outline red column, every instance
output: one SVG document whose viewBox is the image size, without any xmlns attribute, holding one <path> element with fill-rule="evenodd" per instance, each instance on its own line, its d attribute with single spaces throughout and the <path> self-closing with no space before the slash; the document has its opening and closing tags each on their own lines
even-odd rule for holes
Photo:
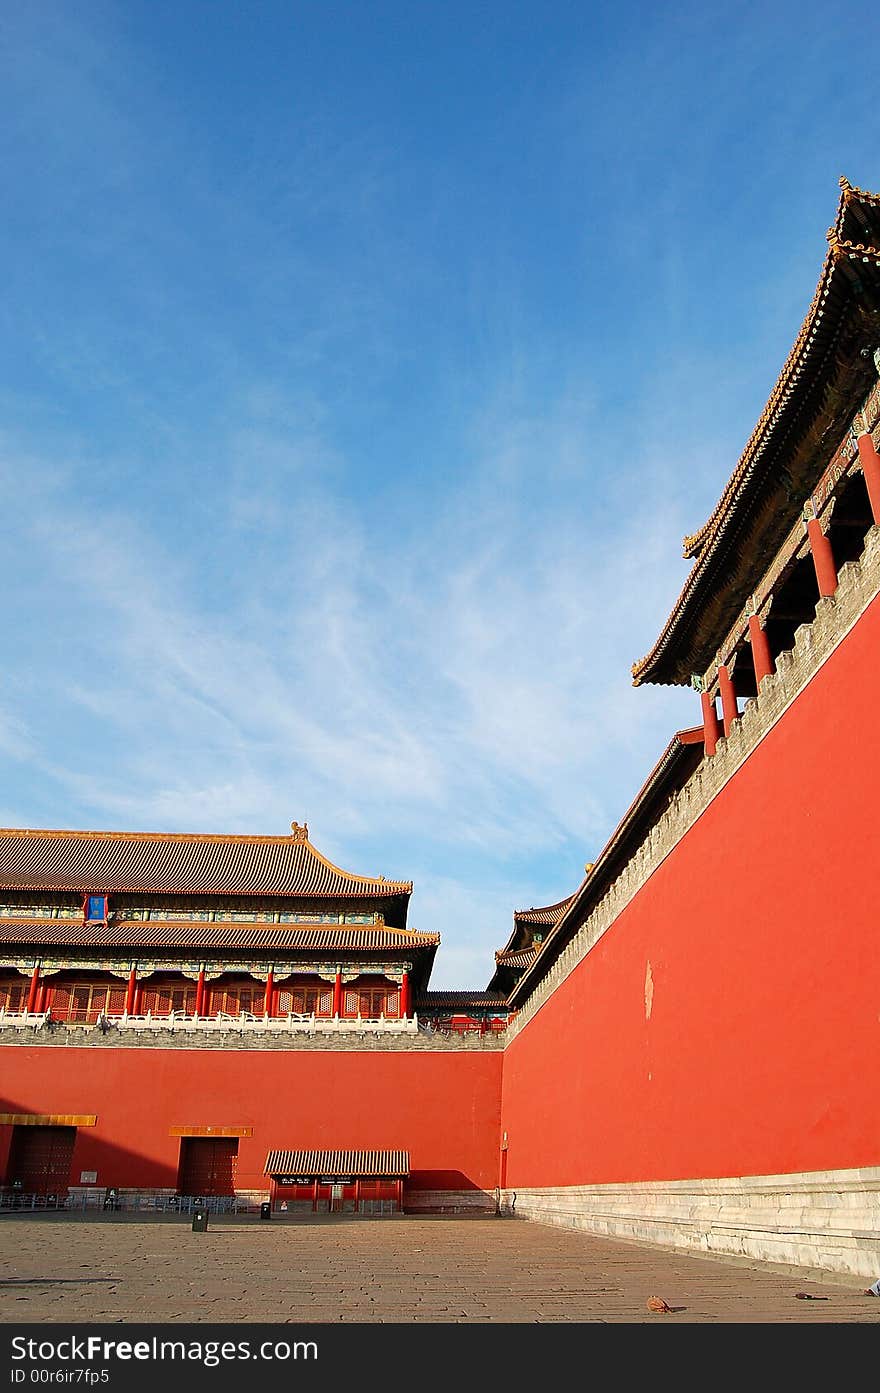
<svg viewBox="0 0 880 1393">
<path fill-rule="evenodd" d="M 333 995 L 333 1004 L 332 1013 L 334 1017 L 338 1017 L 342 1015 L 342 975 L 340 970 L 337 970 L 334 982 Z"/>
<path fill-rule="evenodd" d="M 403 1180 L 399 1179 L 397 1182 L 397 1200 L 399 1212 L 403 1212 Z"/>
<path fill-rule="evenodd" d="M 267 977 L 264 1002 L 264 1014 L 269 1017 L 272 1017 L 274 1013 L 274 970 L 270 967 Z"/>
<path fill-rule="evenodd" d="M 706 756 L 714 755 L 720 731 L 715 700 L 709 692 L 701 692 L 701 705 L 703 717 L 704 737 L 704 752 Z"/>
<path fill-rule="evenodd" d="M 195 1016 L 201 1016 L 205 1014 L 205 970 L 203 966 L 198 973 L 195 1007 Z"/>
<path fill-rule="evenodd" d="M 765 677 L 772 675 L 775 669 L 766 633 L 757 615 L 750 615 L 748 621 L 755 675 L 758 686 Z"/>
<path fill-rule="evenodd" d="M 810 544 L 820 596 L 825 597 L 833 596 L 837 587 L 837 571 L 830 542 L 823 532 L 820 522 L 816 519 L 809 519 L 807 525 Z"/>
<path fill-rule="evenodd" d="M 313 1187 L 312 1208 L 313 1212 L 317 1212 L 318 1208 L 318 1198 L 319 1182 L 316 1178 L 313 1183 Z"/>
<path fill-rule="evenodd" d="M 870 433 L 864 433 L 858 437 L 857 444 L 870 503 L 874 524 L 880 526 L 880 458 L 875 447 Z"/>
<path fill-rule="evenodd" d="M 133 965 L 130 971 L 124 1008 L 125 1015 L 129 1015 L 134 1013 L 134 1008 L 135 998 L 137 994 L 137 967 Z"/>
<path fill-rule="evenodd" d="M 354 1211 L 359 1212 L 360 1196 L 360 1183 L 359 1179 L 355 1179 L 354 1186 Z"/>
<path fill-rule="evenodd" d="M 132 1014 L 137 1015 L 141 1015 L 142 990 L 141 986 L 137 983 L 134 994 L 132 1009 Z"/>
<path fill-rule="evenodd" d="M 40 963 L 37 962 L 33 970 L 30 985 L 26 1009 L 28 1014 L 36 1012 L 37 1007 L 38 992 L 40 988 Z"/>
<path fill-rule="evenodd" d="M 410 984 L 409 979 L 408 972 L 404 971 L 402 978 L 400 997 L 400 1016 L 404 1018 L 409 1018 L 411 1014 Z"/>
<path fill-rule="evenodd" d="M 37 1013 L 42 1013 L 46 1011 L 48 1003 L 49 986 L 47 981 L 43 980 L 40 985 L 35 1008 Z"/>
<path fill-rule="evenodd" d="M 722 707 L 724 735 L 728 737 L 734 720 L 738 718 L 738 714 L 735 685 L 726 665 L 720 665 L 719 670 L 719 685 Z"/>
</svg>

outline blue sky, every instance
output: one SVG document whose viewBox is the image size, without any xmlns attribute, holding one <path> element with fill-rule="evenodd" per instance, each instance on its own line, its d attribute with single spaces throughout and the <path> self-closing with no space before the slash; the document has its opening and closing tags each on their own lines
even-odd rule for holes
<svg viewBox="0 0 880 1393">
<path fill-rule="evenodd" d="M 880 189 L 876 77 L 868 60 L 879 29 L 874 5 L 627 3 L 226 3 L 222 0 L 71 4 L 2 5 L 3 178 L 0 422 L 4 659 L 0 692 L 0 822 L 8 826 L 281 833 L 306 819 L 316 846 L 347 869 L 415 881 L 410 924 L 442 934 L 432 986 L 485 987 L 518 908 L 552 902 L 574 891 L 674 730 L 699 719 L 692 692 L 631 686 L 630 665 L 650 648 L 687 574 L 680 539 L 704 522 L 737 460 L 801 323 L 819 275 L 842 172 L 863 188 Z"/>
</svg>

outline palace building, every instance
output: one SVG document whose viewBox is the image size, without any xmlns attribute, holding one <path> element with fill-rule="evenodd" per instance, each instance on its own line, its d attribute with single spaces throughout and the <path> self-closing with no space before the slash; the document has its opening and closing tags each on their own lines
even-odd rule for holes
<svg viewBox="0 0 880 1393">
<path fill-rule="evenodd" d="M 0 1004 L 8 1012 L 50 1013 L 52 1021 L 84 1024 L 111 1021 L 120 1028 L 137 1029 L 143 1022 L 191 1017 L 204 1021 L 297 1025 L 313 1021 L 343 1023 L 378 1019 L 405 1028 L 413 1015 L 413 995 L 426 985 L 439 937 L 405 927 L 412 884 L 354 875 L 329 863 L 309 842 L 307 827 L 294 823 L 290 837 L 5 831 L 0 836 Z"/>
<path fill-rule="evenodd" d="M 880 1271 L 880 1091 L 880 978 L 875 905 L 880 862 L 880 727 L 875 714 L 880 635 L 880 198 L 844 181 L 816 291 L 784 366 L 708 521 L 684 542 L 692 570 L 659 636 L 631 673 L 636 687 L 673 683 L 694 689 L 694 727 L 675 732 L 579 885 L 548 907 L 518 911 L 483 992 L 430 989 L 439 935 L 406 927 L 411 883 L 351 874 L 326 861 L 297 823 L 288 837 L 250 837 L 8 830 L 0 835 L 0 1212 L 26 1203 L 160 1205 L 198 1196 L 246 1208 L 269 1202 L 274 1214 L 481 1211 L 669 1245 L 871 1277 Z"/>
</svg>

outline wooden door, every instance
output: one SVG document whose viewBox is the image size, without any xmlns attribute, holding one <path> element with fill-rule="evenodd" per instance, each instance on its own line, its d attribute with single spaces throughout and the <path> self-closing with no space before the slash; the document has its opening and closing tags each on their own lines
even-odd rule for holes
<svg viewBox="0 0 880 1393">
<path fill-rule="evenodd" d="M 181 1194 L 194 1197 L 233 1196 L 235 1192 L 235 1184 L 238 1148 L 238 1138 L 183 1138 L 181 1145 L 181 1156 L 179 1189 Z"/>
<path fill-rule="evenodd" d="M 14 1186 L 24 1194 L 57 1194 L 60 1200 L 66 1198 L 70 1177 L 76 1133 L 76 1127 L 52 1126 L 26 1126 L 16 1125 L 14 1129 L 7 1172 L 7 1183 Z"/>
</svg>

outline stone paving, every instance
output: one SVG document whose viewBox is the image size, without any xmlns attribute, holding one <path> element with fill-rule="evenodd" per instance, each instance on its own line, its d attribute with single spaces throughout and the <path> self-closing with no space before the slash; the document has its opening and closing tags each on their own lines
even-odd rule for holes
<svg viewBox="0 0 880 1393">
<path fill-rule="evenodd" d="M 190 1219 L 178 1216 L 19 1214 L 0 1215 L 0 1320 L 6 1325 L 37 1322 L 150 1323 L 194 1322 L 545 1323 L 880 1322 L 880 1299 L 865 1296 L 862 1280 L 810 1270 L 767 1266 L 744 1260 L 698 1256 L 510 1219 L 403 1216 L 378 1220 L 346 1216 L 261 1221 L 255 1216 L 211 1216 L 207 1232 L 192 1232 Z M 645 1304 L 652 1295 L 663 1298 L 672 1309 L 667 1315 L 650 1312 Z"/>
</svg>

